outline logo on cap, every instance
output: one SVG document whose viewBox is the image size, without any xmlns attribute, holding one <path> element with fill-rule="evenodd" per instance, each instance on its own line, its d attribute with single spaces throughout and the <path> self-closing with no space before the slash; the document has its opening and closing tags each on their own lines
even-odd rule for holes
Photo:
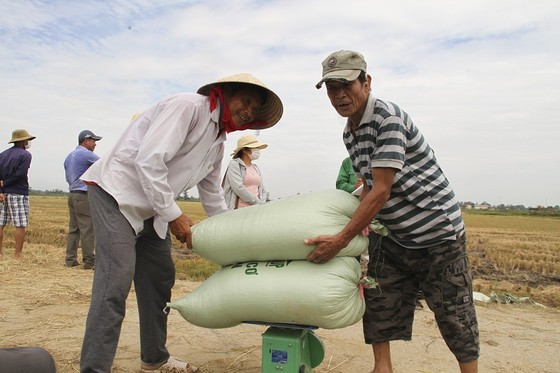
<svg viewBox="0 0 560 373">
<path fill-rule="evenodd" d="M 337 62 L 337 61 L 336 57 L 332 57 L 328 60 L 327 64 L 328 66 L 332 68 L 332 67 L 336 66 Z"/>
</svg>

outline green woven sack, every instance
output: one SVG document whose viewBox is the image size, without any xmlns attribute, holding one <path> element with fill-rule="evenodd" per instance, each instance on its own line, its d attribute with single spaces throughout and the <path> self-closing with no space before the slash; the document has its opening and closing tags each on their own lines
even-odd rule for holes
<svg viewBox="0 0 560 373">
<path fill-rule="evenodd" d="M 350 220 L 359 203 L 355 197 L 346 192 L 334 189 L 294 196 L 259 205 L 255 205 L 231 211 L 208 218 L 192 227 L 193 237 L 193 252 L 222 266 L 252 260 L 261 261 L 274 260 L 305 259 L 315 248 L 305 244 L 303 239 L 324 235 L 333 235 L 339 233 Z M 348 246 L 339 252 L 338 256 L 358 256 L 367 251 L 368 238 L 359 234 L 350 242 Z"/>
<path fill-rule="evenodd" d="M 215 273 L 191 293 L 173 302 L 167 303 L 170 308 L 178 310 L 185 319 L 195 325 L 207 328 L 223 328 L 232 327 L 246 321 L 311 325 L 327 329 L 343 328 L 359 321 L 364 314 L 365 304 L 360 295 L 359 281 L 361 276 L 360 265 L 354 257 L 338 257 L 324 264 L 316 264 L 302 260 L 288 261 L 248 262 L 225 267 Z"/>
</svg>

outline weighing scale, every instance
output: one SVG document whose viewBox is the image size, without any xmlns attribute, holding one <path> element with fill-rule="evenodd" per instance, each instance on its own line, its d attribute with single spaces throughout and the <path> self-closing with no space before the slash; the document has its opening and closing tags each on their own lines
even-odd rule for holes
<svg viewBox="0 0 560 373">
<path fill-rule="evenodd" d="M 275 323 L 257 322 L 246 322 L 246 323 L 270 326 L 262 335 L 262 373 L 311 373 L 322 361 L 324 357 L 324 347 L 323 343 L 317 335 L 312 331 L 318 327 L 306 325 Z"/>
</svg>

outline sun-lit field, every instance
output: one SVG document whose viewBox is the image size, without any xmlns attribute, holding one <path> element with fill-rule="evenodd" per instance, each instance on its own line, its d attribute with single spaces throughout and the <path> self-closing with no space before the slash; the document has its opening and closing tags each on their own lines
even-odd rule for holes
<svg viewBox="0 0 560 373">
<path fill-rule="evenodd" d="M 30 200 L 30 219 L 29 226 L 26 232 L 26 242 L 24 246 L 24 255 L 32 251 L 42 250 L 41 257 L 56 261 L 63 265 L 68 227 L 68 215 L 67 198 L 63 196 L 41 196 L 31 195 Z M 217 270 L 219 266 L 202 258 L 191 255 L 186 246 L 172 237 L 177 274 L 177 279 L 189 279 L 195 281 L 204 280 Z M 207 217 L 202 205 L 198 202 L 179 201 L 180 208 L 196 223 Z M 10 255 L 13 251 L 13 226 L 5 226 L 4 241 L 4 252 Z M 55 257 L 48 257 L 51 252 L 57 253 Z"/>
<path fill-rule="evenodd" d="M 493 261 L 501 268 L 512 271 L 519 270 L 529 270 L 547 276 L 560 276 L 560 219 L 539 217 L 482 215 L 464 214 L 468 231 L 470 247 L 483 246 L 485 253 L 485 258 Z M 474 258 L 472 265 L 477 265 L 480 258 Z"/>
<path fill-rule="evenodd" d="M 500 215 L 484 215 L 467 212 L 464 216 L 467 227 L 467 240 L 469 256 L 475 278 L 475 290 L 488 294 L 491 290 L 511 293 L 517 296 L 528 296 L 538 302 L 560 308 L 560 219 L 551 217 Z"/>
<path fill-rule="evenodd" d="M 481 342 L 485 351 L 481 365 L 484 371 L 553 372 L 547 368 L 555 364 L 560 306 L 559 259 L 560 237 L 559 220 L 552 218 L 478 215 L 467 211 L 466 216 L 469 252 L 475 278 L 474 290 L 490 295 L 491 291 L 509 293 L 518 297 L 526 296 L 549 307 L 543 309 L 530 305 L 477 304 L 477 313 L 481 319 Z M 85 270 L 81 266 L 68 268 L 64 264 L 68 216 L 66 196 L 32 196 L 30 223 L 22 258 L 14 259 L 13 226 L 5 227 L 4 256 L 0 258 L 0 347 L 42 346 L 52 353 L 59 373 L 78 373 L 85 322 L 90 304 L 91 288 L 95 271 Z M 264 330 L 256 326 L 215 329 L 199 328 L 187 322 L 176 311 L 169 314 L 168 340 L 173 350 L 201 366 L 201 373 L 260 372 L 261 357 L 258 345 Z M 370 360 L 371 347 L 363 344 L 361 325 L 357 324 L 351 327 L 332 331 L 321 330 L 327 349 L 327 357 L 316 372 L 342 373 L 368 370 L 361 361 Z M 426 308 L 416 311 L 414 343 L 405 343 L 394 348 L 395 356 L 402 356 L 399 360 L 408 361 L 410 356 L 426 356 L 431 366 L 435 360 L 441 362 L 440 369 L 430 371 L 450 371 L 457 366 L 438 336 L 431 311 Z M 194 254 L 173 238 L 173 255 L 177 271 L 177 280 L 173 289 L 174 300 L 192 292 L 207 278 L 219 269 L 217 265 Z M 139 367 L 138 311 L 134 285 L 127 300 L 127 315 L 124 321 L 117 354 L 112 371 L 116 373 L 137 372 Z M 205 219 L 206 215 L 200 203 L 179 201 L 180 208 L 196 223 Z M 543 356 L 536 363 L 533 359 L 498 351 L 538 351 Z M 410 371 L 407 366 L 397 371 Z"/>
<path fill-rule="evenodd" d="M 487 294 L 491 291 L 507 292 L 520 296 L 529 296 L 536 301 L 551 306 L 560 307 L 560 219 L 549 217 L 484 215 L 468 212 L 464 214 L 467 227 L 468 251 L 475 279 L 475 290 Z M 52 252 L 60 253 L 57 259 L 62 265 L 66 238 L 68 219 L 66 196 L 31 196 L 30 226 L 28 227 L 24 252 L 41 250 L 48 254 Z M 190 253 L 185 246 L 173 238 L 174 255 L 177 271 L 177 278 L 198 281 L 204 280 L 218 269 L 217 265 Z M 180 208 L 196 223 L 205 219 L 206 215 L 200 203 L 179 201 Z M 7 255 L 13 252 L 13 227 L 9 226 L 5 228 L 4 250 Z"/>
</svg>

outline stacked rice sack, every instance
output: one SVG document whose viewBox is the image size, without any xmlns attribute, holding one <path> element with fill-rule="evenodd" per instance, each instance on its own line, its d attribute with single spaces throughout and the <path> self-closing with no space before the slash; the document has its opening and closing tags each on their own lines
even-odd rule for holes
<svg viewBox="0 0 560 373">
<path fill-rule="evenodd" d="M 223 267 L 190 294 L 168 304 L 172 309 L 177 309 L 186 320 L 195 325 L 210 328 L 232 327 L 246 321 L 311 325 L 327 329 L 341 328 L 360 321 L 366 306 L 360 296 L 359 282 L 361 275 L 360 263 L 354 258 L 367 251 L 368 237 L 356 236 L 334 259 L 324 264 L 309 263 L 306 258 L 315 248 L 304 243 L 304 239 L 324 235 L 332 235 L 340 232 L 349 221 L 358 205 L 357 199 L 344 191 L 330 190 L 299 195 L 263 204 L 242 208 L 208 218 L 192 227 L 193 235 L 193 252 Z"/>
</svg>

